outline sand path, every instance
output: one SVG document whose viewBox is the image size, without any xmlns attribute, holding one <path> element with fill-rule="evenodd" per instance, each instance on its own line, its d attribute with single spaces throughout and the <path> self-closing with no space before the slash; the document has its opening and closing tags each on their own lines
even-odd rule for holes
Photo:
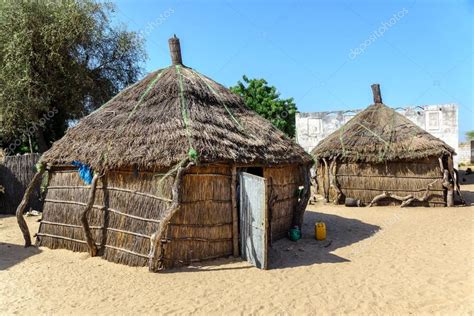
<svg viewBox="0 0 474 316">
<path fill-rule="evenodd" d="M 351 313 L 356 314 L 404 314 L 413 313 L 474 314 L 474 206 L 450 208 L 405 208 L 393 207 L 349 208 L 318 204 L 310 207 L 305 217 L 304 238 L 296 243 L 285 240 L 274 243 L 271 252 L 271 270 L 261 271 L 238 259 L 226 259 L 158 274 L 149 274 L 146 268 L 133 268 L 108 262 L 99 258 L 89 258 L 87 254 L 60 250 L 23 248 L 21 235 L 12 216 L 0 218 L 0 314 L 52 314 L 109 313 L 132 314 L 143 313 L 176 314 L 281 314 L 286 315 Z M 328 240 L 320 242 L 313 239 L 313 228 L 315 220 L 324 220 L 328 228 Z M 29 217 L 28 223 L 32 232 L 37 230 L 37 218 Z"/>
</svg>

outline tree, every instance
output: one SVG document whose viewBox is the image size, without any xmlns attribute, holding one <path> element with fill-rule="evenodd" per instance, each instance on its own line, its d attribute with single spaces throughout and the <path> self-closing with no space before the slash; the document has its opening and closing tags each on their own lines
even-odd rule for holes
<svg viewBox="0 0 474 316">
<path fill-rule="evenodd" d="M 41 152 L 47 149 L 53 141 L 63 136 L 69 122 L 81 118 L 100 106 L 126 86 L 136 81 L 141 74 L 140 64 L 144 59 L 143 42 L 136 33 L 126 31 L 124 27 L 111 25 L 110 16 L 114 10 L 113 4 L 88 0 L 44 1 L 22 1 L 8 0 L 0 2 L 0 131 L 2 144 L 10 154 L 15 152 L 34 147 Z"/>
<path fill-rule="evenodd" d="M 295 136 L 295 114 L 297 110 L 293 98 L 285 99 L 280 99 L 280 95 L 274 86 L 269 86 L 266 80 L 262 79 L 250 79 L 244 75 L 243 78 L 243 82 L 238 81 L 237 85 L 229 88 L 235 93 L 243 97 L 247 106 L 258 113 L 258 114 L 272 122 L 272 124 L 289 136 L 291 138 Z"/>
<path fill-rule="evenodd" d="M 474 130 L 470 131 L 467 131 L 465 135 L 466 135 L 467 140 L 474 140 Z"/>
</svg>

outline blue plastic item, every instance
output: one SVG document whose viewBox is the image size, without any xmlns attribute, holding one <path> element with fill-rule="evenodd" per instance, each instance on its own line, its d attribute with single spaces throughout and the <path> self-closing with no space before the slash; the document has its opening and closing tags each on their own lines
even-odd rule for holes
<svg viewBox="0 0 474 316">
<path fill-rule="evenodd" d="M 74 166 L 80 168 L 78 169 L 80 178 L 87 184 L 90 185 L 92 182 L 93 176 L 93 172 L 90 166 L 86 164 L 84 164 L 78 161 L 73 161 L 72 164 Z"/>
</svg>

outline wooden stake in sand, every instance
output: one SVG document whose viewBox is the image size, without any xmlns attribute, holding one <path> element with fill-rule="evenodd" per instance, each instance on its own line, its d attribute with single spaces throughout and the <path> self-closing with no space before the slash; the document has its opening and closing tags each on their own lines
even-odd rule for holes
<svg viewBox="0 0 474 316">
<path fill-rule="evenodd" d="M 100 178 L 96 173 L 93 177 L 90 189 L 89 197 L 88 202 L 85 209 L 81 214 L 81 221 L 84 232 L 84 234 L 89 250 L 91 257 L 96 256 L 97 252 L 97 248 L 93 239 L 91 231 L 88 223 L 87 216 L 93 207 L 95 199 L 95 196 L 98 179 Z"/>
<path fill-rule="evenodd" d="M 193 162 L 189 162 L 189 158 L 181 162 L 177 170 L 175 179 L 173 184 L 172 191 L 172 203 L 166 211 L 166 215 L 160 222 L 158 229 L 150 238 L 150 249 L 148 267 L 149 265 L 149 271 L 153 272 L 157 270 L 162 270 L 163 268 L 162 264 L 163 256 L 163 244 L 167 242 L 166 238 L 165 240 L 167 230 L 169 223 L 174 214 L 179 210 L 180 204 L 180 192 L 182 179 L 185 171 L 195 164 Z M 157 267 L 155 267 L 155 258 L 159 259 L 158 260 Z"/>
<path fill-rule="evenodd" d="M 23 216 L 26 207 L 29 201 L 30 196 L 36 186 L 38 182 L 42 177 L 45 171 L 45 165 L 41 164 L 38 171 L 34 176 L 27 188 L 24 195 L 22 200 L 17 209 L 16 214 L 17 221 L 20 229 L 23 235 L 25 242 L 25 247 L 31 246 L 31 237 L 29 231 L 28 226 Z"/>
<path fill-rule="evenodd" d="M 238 225 L 239 217 L 238 219 L 237 200 L 237 172 L 236 167 L 234 164 L 232 167 L 231 191 L 232 205 L 232 218 L 233 226 L 232 230 L 233 236 L 233 253 L 234 257 L 238 257 L 239 255 L 239 243 L 238 236 L 239 234 L 238 229 Z"/>
</svg>

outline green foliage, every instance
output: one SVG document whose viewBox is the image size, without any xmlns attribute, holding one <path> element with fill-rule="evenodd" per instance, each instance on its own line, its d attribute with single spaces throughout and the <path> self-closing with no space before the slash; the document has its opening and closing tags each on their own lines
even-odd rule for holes
<svg viewBox="0 0 474 316">
<path fill-rule="evenodd" d="M 229 88 L 235 93 L 243 97 L 247 106 L 263 117 L 272 122 L 272 124 L 292 138 L 295 136 L 295 114 L 297 110 L 293 98 L 285 99 L 280 99 L 280 95 L 274 86 L 269 86 L 266 80 L 262 79 L 250 79 L 244 75 L 243 78 L 243 82 L 238 81 L 237 85 Z"/>
<path fill-rule="evenodd" d="M 467 140 L 474 140 L 474 130 L 470 131 L 467 131 L 465 135 L 466 135 Z"/>
<path fill-rule="evenodd" d="M 42 151 L 48 148 L 53 141 L 63 136 L 69 122 L 80 118 L 97 108 L 126 86 L 136 81 L 142 72 L 139 64 L 144 60 L 143 42 L 136 33 L 126 31 L 123 27 L 112 26 L 109 17 L 113 12 L 113 6 L 109 3 L 85 0 L 45 1 L 23 1 L 7 0 L 0 2 L 0 132 L 3 147 L 8 147 L 14 140 L 13 152 L 23 151 L 32 147 Z M 48 113 L 54 113 L 52 116 L 44 117 Z"/>
</svg>

